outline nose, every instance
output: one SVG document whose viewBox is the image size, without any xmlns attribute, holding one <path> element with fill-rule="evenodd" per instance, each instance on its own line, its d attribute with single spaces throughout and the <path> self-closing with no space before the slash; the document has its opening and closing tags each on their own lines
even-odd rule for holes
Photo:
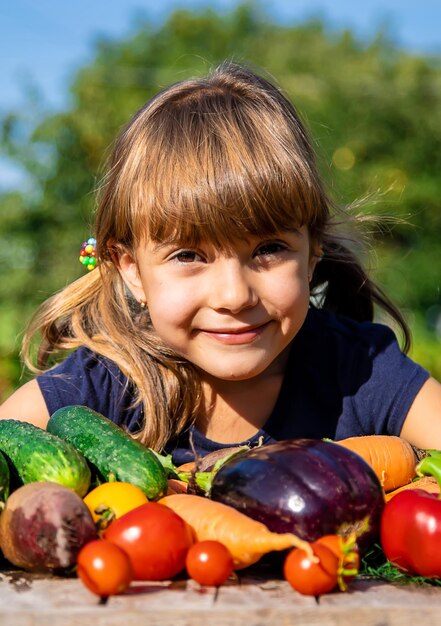
<svg viewBox="0 0 441 626">
<path fill-rule="evenodd" d="M 258 301 L 258 296 L 250 274 L 251 270 L 243 265 L 238 259 L 230 258 L 225 258 L 221 261 L 218 261 L 216 270 L 214 274 L 211 278 L 211 291 L 212 295 L 211 306 L 217 310 L 227 310 L 233 313 L 255 306 Z"/>
</svg>

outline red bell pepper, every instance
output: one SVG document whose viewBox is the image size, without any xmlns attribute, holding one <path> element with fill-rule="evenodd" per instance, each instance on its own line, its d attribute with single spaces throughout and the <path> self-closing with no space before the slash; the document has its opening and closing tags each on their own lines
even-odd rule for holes
<svg viewBox="0 0 441 626">
<path fill-rule="evenodd" d="M 441 578 L 441 498 L 437 494 L 429 493 L 420 489 L 404 490 L 395 496 L 385 505 L 382 516 L 380 530 L 381 545 L 387 559 L 404 572 L 429 577 Z M 424 458 L 416 467 L 418 476 L 427 475 L 433 475 L 441 485 L 441 452 L 433 451 L 431 456 Z"/>
</svg>

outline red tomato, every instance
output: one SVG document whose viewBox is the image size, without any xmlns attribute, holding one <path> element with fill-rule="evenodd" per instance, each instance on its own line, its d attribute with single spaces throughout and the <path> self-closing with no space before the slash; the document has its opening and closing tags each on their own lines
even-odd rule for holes
<svg viewBox="0 0 441 626">
<path fill-rule="evenodd" d="M 314 555 L 320 559 L 315 563 L 308 554 L 302 549 L 297 548 L 291 551 L 287 556 L 285 560 L 283 569 L 285 578 L 293 588 L 301 594 L 317 596 L 330 592 L 337 586 L 338 580 L 339 559 L 332 550 L 323 545 L 316 543 L 312 544 Z"/>
<path fill-rule="evenodd" d="M 202 585 L 211 586 L 219 586 L 224 583 L 233 571 L 233 560 L 231 554 L 226 546 L 219 542 L 214 540 L 207 540 L 198 542 L 192 545 L 187 554 L 186 561 L 186 568 L 190 577 Z"/>
<path fill-rule="evenodd" d="M 337 557 L 339 560 L 339 574 L 343 582 L 344 583 L 348 583 L 356 577 L 360 566 L 360 559 L 358 549 L 355 541 L 350 538 L 335 534 L 329 534 L 321 537 L 313 543 L 323 545 L 330 549 Z"/>
<path fill-rule="evenodd" d="M 386 503 L 382 514 L 380 532 L 381 544 L 387 559 L 404 572 L 429 577 L 441 578 L 441 552 L 438 548 L 441 544 L 441 501 L 437 494 L 429 493 L 419 489 L 411 489 L 398 493 Z M 431 457 L 426 457 L 424 461 L 431 460 Z"/>
<path fill-rule="evenodd" d="M 104 533 L 105 538 L 125 550 L 129 556 L 132 564 L 135 580 L 163 580 L 171 578 L 184 569 L 187 552 L 193 542 L 193 537 L 191 529 L 181 517 L 164 505 L 154 502 L 149 502 L 130 511 L 111 523 Z"/>
<path fill-rule="evenodd" d="M 125 591 L 132 581 L 133 573 L 130 560 L 127 554 L 120 548 L 114 544 L 102 539 L 97 539 L 89 542 L 83 546 L 77 557 L 77 572 L 78 576 L 86 587 L 95 594 L 101 597 L 106 597 L 112 595 L 119 594 Z"/>
</svg>

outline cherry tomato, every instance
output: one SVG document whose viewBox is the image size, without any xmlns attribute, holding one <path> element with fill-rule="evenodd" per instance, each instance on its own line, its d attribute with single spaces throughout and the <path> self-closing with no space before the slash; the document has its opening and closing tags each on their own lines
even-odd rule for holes
<svg viewBox="0 0 441 626">
<path fill-rule="evenodd" d="M 302 549 L 297 548 L 289 552 L 285 560 L 283 569 L 285 578 L 293 588 L 301 594 L 317 596 L 330 592 L 338 585 L 338 578 L 339 560 L 332 550 L 323 545 L 316 543 L 311 544 L 314 554 L 318 558 L 318 562 L 314 562 L 312 558 Z"/>
<path fill-rule="evenodd" d="M 233 571 L 233 560 L 228 548 L 218 541 L 212 540 L 206 540 L 195 543 L 191 546 L 187 554 L 186 561 L 186 568 L 190 577 L 202 585 L 211 586 L 219 586 L 226 581 Z"/>
<path fill-rule="evenodd" d="M 85 544 L 80 551 L 77 557 L 77 572 L 78 576 L 89 590 L 100 597 L 104 597 L 119 594 L 125 591 L 132 581 L 133 575 L 132 567 L 128 555 L 118 546 L 108 541 L 102 539 L 98 539 Z"/>
<path fill-rule="evenodd" d="M 323 545 L 330 549 L 337 557 L 339 560 L 339 573 L 343 582 L 347 584 L 356 577 L 360 566 L 360 559 L 358 549 L 356 543 L 352 538 L 334 534 L 329 534 L 321 537 L 313 543 Z"/>
<path fill-rule="evenodd" d="M 181 517 L 166 506 L 155 502 L 149 502 L 134 509 L 112 522 L 104 532 L 104 538 L 116 544 L 126 551 L 130 558 L 134 573 L 134 580 L 163 580 L 171 578 L 184 569 L 187 552 L 193 542 L 193 534 L 191 529 Z"/>
<path fill-rule="evenodd" d="M 90 491 L 83 499 L 99 529 L 102 530 L 107 527 L 109 523 L 131 510 L 149 501 L 143 491 L 137 486 L 130 483 L 116 481 L 102 484 Z"/>
</svg>

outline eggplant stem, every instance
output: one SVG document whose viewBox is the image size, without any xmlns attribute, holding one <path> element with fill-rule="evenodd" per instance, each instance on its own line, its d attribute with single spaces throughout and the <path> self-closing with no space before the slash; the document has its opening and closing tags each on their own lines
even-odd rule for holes
<svg viewBox="0 0 441 626">
<path fill-rule="evenodd" d="M 240 446 L 230 453 L 218 459 L 210 471 L 197 471 L 198 461 L 196 461 L 196 469 L 189 471 L 185 471 L 183 472 L 177 471 L 177 477 L 188 484 L 192 487 L 197 486 L 207 496 L 209 496 L 214 478 L 221 467 L 235 457 L 250 450 L 249 446 Z"/>
<path fill-rule="evenodd" d="M 214 472 L 204 472 L 184 471 L 177 473 L 177 477 L 182 481 L 192 486 L 196 485 L 200 489 L 207 495 L 209 494 L 211 488 L 211 484 L 214 477 Z"/>
</svg>

